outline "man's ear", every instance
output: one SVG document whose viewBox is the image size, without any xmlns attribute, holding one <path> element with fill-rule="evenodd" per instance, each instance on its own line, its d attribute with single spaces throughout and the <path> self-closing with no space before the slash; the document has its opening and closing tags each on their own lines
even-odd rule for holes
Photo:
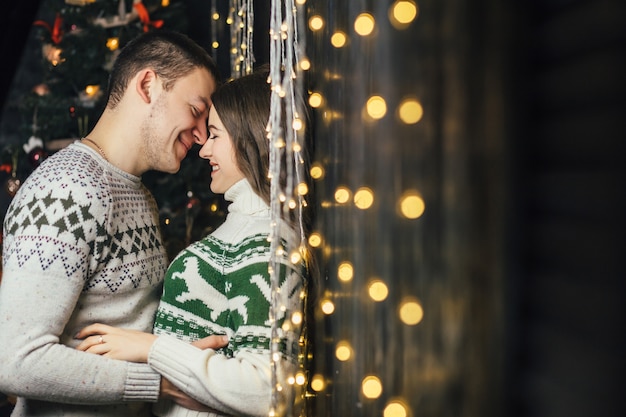
<svg viewBox="0 0 626 417">
<path fill-rule="evenodd" d="M 158 78 L 154 70 L 150 69 L 142 69 L 137 75 L 135 79 L 135 86 L 136 90 L 140 97 L 145 103 L 149 103 L 153 100 L 155 92 L 159 82 Z"/>
</svg>

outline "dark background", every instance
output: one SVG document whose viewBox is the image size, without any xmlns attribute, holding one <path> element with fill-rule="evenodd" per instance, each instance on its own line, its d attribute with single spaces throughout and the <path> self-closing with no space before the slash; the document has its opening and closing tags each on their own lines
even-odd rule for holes
<svg viewBox="0 0 626 417">
<path fill-rule="evenodd" d="M 504 306 L 504 368 L 496 392 L 502 392 L 502 408 L 494 408 L 509 416 L 529 417 L 626 416 L 625 388 L 626 316 L 624 297 L 626 272 L 624 267 L 626 198 L 624 157 L 626 153 L 626 53 L 626 2 L 615 0 L 546 0 L 500 2 L 484 0 L 471 3 L 469 39 L 477 52 L 472 59 L 476 66 L 467 69 L 469 88 L 479 92 L 486 87 L 481 69 L 487 64 L 499 66 L 504 76 L 505 101 L 510 113 L 506 122 L 506 166 L 508 173 L 505 186 L 509 197 L 502 211 L 507 227 L 507 235 L 497 238 L 506 259 L 506 283 L 500 296 Z M 38 4 L 37 0 L 23 0 L 3 3 L 4 18 L 0 27 L 3 74 L 0 80 L 0 104 L 5 102 Z M 190 35 L 207 47 L 210 33 L 203 25 L 210 19 L 204 0 L 190 0 Z M 489 172 L 481 160 L 474 160 L 469 173 L 477 183 Z M 256 5 L 257 21 L 266 21 L 266 7 Z M 487 98 L 477 94 L 476 109 L 487 107 Z M 481 392 L 489 402 L 490 386 Z M 479 126 L 469 136 L 484 134 Z M 498 37 L 507 43 L 498 45 Z"/>
</svg>

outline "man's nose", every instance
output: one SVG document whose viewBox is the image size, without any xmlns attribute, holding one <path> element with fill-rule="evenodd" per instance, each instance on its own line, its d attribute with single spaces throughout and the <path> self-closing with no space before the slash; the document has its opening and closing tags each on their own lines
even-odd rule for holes
<svg viewBox="0 0 626 417">
<path fill-rule="evenodd" d="M 198 126 L 193 130 L 194 142 L 202 146 L 206 143 L 208 136 L 208 132 L 206 127 L 206 123 L 202 122 L 199 122 Z"/>
</svg>

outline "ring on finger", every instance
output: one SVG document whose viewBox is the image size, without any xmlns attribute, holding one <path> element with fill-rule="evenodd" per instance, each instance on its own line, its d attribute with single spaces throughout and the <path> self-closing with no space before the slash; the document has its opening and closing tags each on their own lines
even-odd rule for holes
<svg viewBox="0 0 626 417">
<path fill-rule="evenodd" d="M 104 342 L 103 337 L 101 334 L 99 337 L 99 344 L 105 343 Z"/>
</svg>

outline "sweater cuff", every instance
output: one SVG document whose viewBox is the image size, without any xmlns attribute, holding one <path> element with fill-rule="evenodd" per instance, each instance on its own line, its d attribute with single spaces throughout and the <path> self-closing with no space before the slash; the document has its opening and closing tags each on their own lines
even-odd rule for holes
<svg viewBox="0 0 626 417">
<path fill-rule="evenodd" d="M 190 376 L 188 368 L 183 364 L 188 362 L 199 363 L 192 359 L 203 352 L 189 343 L 181 341 L 174 337 L 166 335 L 160 335 L 151 346 L 148 357 L 148 364 L 161 374 L 172 382 L 179 381 L 185 384 Z"/>
<path fill-rule="evenodd" d="M 130 362 L 128 365 L 128 369 L 124 395 L 123 398 L 124 401 L 141 401 L 156 402 L 159 396 L 160 392 L 161 375 L 153 370 L 149 365 L 140 363 L 134 363 Z"/>
</svg>

